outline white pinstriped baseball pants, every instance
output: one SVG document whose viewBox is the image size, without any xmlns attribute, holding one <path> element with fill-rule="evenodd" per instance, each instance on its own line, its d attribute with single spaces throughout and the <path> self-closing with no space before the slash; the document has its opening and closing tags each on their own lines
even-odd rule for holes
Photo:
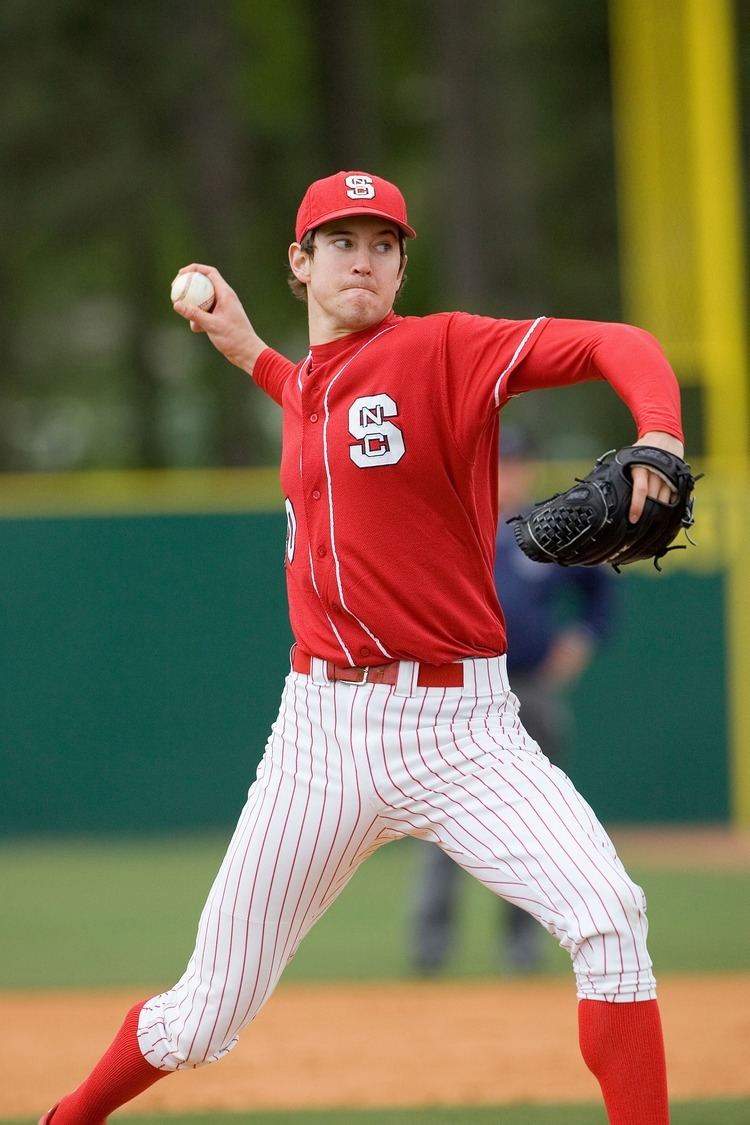
<svg viewBox="0 0 750 1125">
<path fill-rule="evenodd" d="M 191 1068 L 222 1058 L 266 1001 L 304 936 L 337 897 L 363 860 L 387 842 L 410 834 L 434 841 L 493 892 L 531 912 L 570 952 L 581 998 L 620 1002 L 655 998 L 655 984 L 646 947 L 645 901 L 641 889 L 629 879 L 603 827 L 564 773 L 550 763 L 519 722 L 517 698 L 508 690 L 504 658 L 465 660 L 464 688 L 421 688 L 416 685 L 416 665 L 402 661 L 396 686 L 327 682 L 323 661 L 314 660 L 310 676 L 290 672 L 259 771 L 200 919 L 196 948 L 177 986 L 147 1002 L 139 1018 L 139 1043 L 147 1061 L 164 1070 Z"/>
</svg>

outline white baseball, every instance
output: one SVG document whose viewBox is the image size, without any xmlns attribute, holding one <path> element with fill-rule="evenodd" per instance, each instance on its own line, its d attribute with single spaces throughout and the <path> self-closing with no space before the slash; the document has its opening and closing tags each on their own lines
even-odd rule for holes
<svg viewBox="0 0 750 1125">
<path fill-rule="evenodd" d="M 204 310 L 209 312 L 215 303 L 215 291 L 211 281 L 204 273 L 192 271 L 177 276 L 171 285 L 171 300 L 173 304 L 178 301 L 184 302 L 190 306 Z"/>
</svg>

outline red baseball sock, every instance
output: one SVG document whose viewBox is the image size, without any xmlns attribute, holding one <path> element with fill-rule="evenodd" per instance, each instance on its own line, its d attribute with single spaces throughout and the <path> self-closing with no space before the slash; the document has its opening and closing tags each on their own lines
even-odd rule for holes
<svg viewBox="0 0 750 1125">
<path fill-rule="evenodd" d="M 599 1081 L 611 1125 L 669 1125 L 669 1114 L 664 1046 L 658 1005 L 655 1000 L 617 1003 L 583 1000 L 579 1004 L 579 1042 L 584 1061 Z"/>
<path fill-rule="evenodd" d="M 140 1051 L 137 1038 L 138 1019 L 145 1000 L 130 1010 L 112 1043 L 85 1081 L 72 1093 L 63 1098 L 56 1108 L 52 1118 L 52 1125 L 103 1125 L 109 1114 L 172 1072 L 159 1070 L 149 1064 Z"/>
</svg>

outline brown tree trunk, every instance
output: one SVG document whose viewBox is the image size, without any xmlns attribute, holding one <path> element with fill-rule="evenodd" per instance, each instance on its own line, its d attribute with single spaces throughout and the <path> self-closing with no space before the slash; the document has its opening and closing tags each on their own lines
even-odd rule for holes
<svg viewBox="0 0 750 1125">
<path fill-rule="evenodd" d="M 252 139 L 240 118 L 237 89 L 242 60 L 237 50 L 228 8 L 194 2 L 182 7 L 182 40 L 188 57 L 196 60 L 196 73 L 187 89 L 181 123 L 184 134 L 189 199 L 198 243 L 210 264 L 215 264 L 230 283 L 237 276 L 242 250 L 241 230 L 252 221 L 252 194 L 248 187 L 252 173 Z M 224 465 L 249 465 L 263 459 L 265 440 L 248 395 L 247 384 L 241 373 L 228 369 L 220 374 L 215 390 L 217 409 L 216 455 Z"/>
<path fill-rule="evenodd" d="M 484 244 L 485 226 L 483 179 L 484 165 L 482 150 L 483 84 L 482 70 L 485 0 L 473 0 L 466 4 L 451 0 L 438 0 L 435 6 L 440 116 L 438 128 L 435 186 L 439 209 L 436 235 L 444 292 L 449 302 L 469 307 L 479 307 L 487 293 L 488 262 Z"/>
<path fill-rule="evenodd" d="M 317 78 L 320 113 L 319 145 L 323 158 L 322 175 L 345 169 L 378 170 L 382 154 L 382 131 L 378 98 L 377 48 L 370 5 L 349 0 L 314 0 L 311 11 L 313 34 L 313 70 Z"/>
<path fill-rule="evenodd" d="M 519 45 L 534 13 L 527 0 L 499 4 L 493 0 L 439 0 L 435 7 L 435 39 L 438 62 L 440 109 L 434 175 L 438 204 L 438 248 L 444 296 L 451 304 L 498 315 L 513 315 L 526 305 L 536 285 L 529 281 L 535 271 L 539 244 L 535 147 L 535 105 Z"/>
</svg>

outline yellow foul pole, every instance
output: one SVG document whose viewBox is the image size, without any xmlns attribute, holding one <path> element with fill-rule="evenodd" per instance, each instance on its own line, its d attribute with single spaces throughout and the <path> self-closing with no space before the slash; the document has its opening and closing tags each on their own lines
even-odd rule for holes
<svg viewBox="0 0 750 1125">
<path fill-rule="evenodd" d="M 730 503 L 744 511 L 744 538 L 732 543 L 727 561 L 726 621 L 731 749 L 730 782 L 734 820 L 750 826 L 750 680 L 748 658 L 750 651 L 750 584 L 747 529 L 750 515 L 748 457 L 748 388 L 747 295 L 745 269 L 745 242 L 742 216 L 735 41 L 730 0 L 686 0 L 686 31 L 692 137 L 694 199 L 696 222 L 697 281 L 699 285 L 705 386 L 705 431 L 709 465 L 726 477 Z"/>
<path fill-rule="evenodd" d="M 721 484 L 730 531 L 725 555 L 731 798 L 734 821 L 750 826 L 750 644 L 750 479 L 749 460 L 747 303 L 734 25 L 731 0 L 610 0 L 614 91 L 622 242 L 621 257 L 626 318 L 652 330 L 661 340 L 684 382 L 696 382 L 703 392 L 704 443 L 709 473 Z M 700 525 L 700 484 L 698 488 L 698 529 Z"/>
<path fill-rule="evenodd" d="M 678 0 L 685 8 L 689 107 L 692 147 L 692 179 L 695 220 L 696 277 L 701 317 L 702 364 L 706 389 L 705 412 L 706 448 L 712 461 L 742 471 L 748 467 L 748 421 L 745 245 L 742 215 L 735 41 L 730 0 Z"/>
</svg>

